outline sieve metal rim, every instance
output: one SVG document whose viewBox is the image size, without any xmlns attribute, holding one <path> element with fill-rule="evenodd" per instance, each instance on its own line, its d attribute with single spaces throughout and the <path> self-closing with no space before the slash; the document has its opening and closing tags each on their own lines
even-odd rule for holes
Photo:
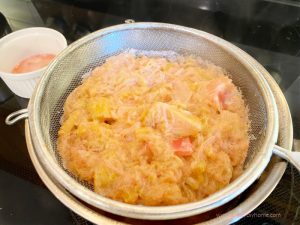
<svg viewBox="0 0 300 225">
<path fill-rule="evenodd" d="M 272 154 L 272 149 L 277 139 L 278 131 L 278 115 L 275 100 L 268 84 L 258 69 L 256 69 L 254 64 L 248 61 L 239 50 L 238 48 L 224 40 L 215 36 L 202 31 L 171 24 L 153 23 L 137 23 L 133 24 L 127 24 L 110 27 L 93 33 L 75 42 L 62 52 L 52 64 L 47 69 L 30 101 L 29 108 L 29 125 L 32 132 L 34 145 L 37 146 L 37 153 L 41 162 L 48 172 L 68 190 L 76 196 L 88 203 L 94 206 L 113 213 L 135 218 L 160 219 L 168 219 L 188 216 L 207 211 L 227 202 L 238 195 L 253 183 L 263 171 L 268 163 Z M 249 168 L 237 179 L 225 188 L 203 200 L 196 202 L 173 206 L 162 206 L 154 207 L 130 205 L 125 203 L 115 201 L 101 196 L 84 187 L 71 178 L 56 162 L 52 154 L 48 151 L 45 143 L 42 139 L 40 117 L 39 117 L 41 97 L 44 89 L 51 74 L 51 71 L 58 61 L 78 47 L 86 42 L 105 35 L 115 31 L 125 30 L 123 29 L 166 29 L 180 31 L 192 35 L 200 36 L 216 44 L 228 52 L 242 63 L 248 69 L 255 75 L 253 77 L 257 83 L 262 88 L 264 101 L 267 106 L 267 112 L 266 112 L 268 123 L 266 126 L 266 137 L 263 144 L 264 154 L 256 158 Z"/>
</svg>

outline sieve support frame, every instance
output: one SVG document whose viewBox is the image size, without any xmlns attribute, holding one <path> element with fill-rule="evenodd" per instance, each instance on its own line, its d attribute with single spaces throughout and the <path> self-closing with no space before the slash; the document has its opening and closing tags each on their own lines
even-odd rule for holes
<svg viewBox="0 0 300 225">
<path fill-rule="evenodd" d="M 289 151 L 277 145 L 275 145 L 273 151 L 273 153 L 280 157 L 280 158 L 284 159 L 290 163 L 294 166 L 295 166 L 298 171 L 300 171 L 300 152 L 293 151 Z"/>
<path fill-rule="evenodd" d="M 22 109 L 14 112 L 10 114 L 6 117 L 5 122 L 8 125 L 12 125 L 19 121 L 23 119 L 28 119 L 28 109 L 26 108 L 24 109 Z"/>
</svg>

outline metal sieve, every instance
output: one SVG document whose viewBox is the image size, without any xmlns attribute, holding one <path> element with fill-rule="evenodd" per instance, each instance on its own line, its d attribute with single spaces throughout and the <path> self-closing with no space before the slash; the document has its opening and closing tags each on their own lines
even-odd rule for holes
<svg viewBox="0 0 300 225">
<path fill-rule="evenodd" d="M 38 159 L 47 172 L 52 177 L 74 195 L 88 204 L 112 213 L 129 217 L 145 219 L 171 219 L 185 217 L 208 211 L 225 203 L 237 196 L 253 183 L 265 169 L 273 152 L 286 159 L 293 160 L 290 154 L 296 154 L 275 146 L 278 134 L 278 115 L 276 103 L 270 87 L 254 62 L 248 59 L 243 51 L 231 44 L 213 35 L 197 30 L 176 25 L 157 23 L 134 23 L 110 27 L 93 33 L 75 42 L 65 50 L 49 65 L 29 103 L 28 114 L 30 131 Z M 106 198 L 92 191 L 92 187 L 74 177 L 71 173 L 64 169 L 56 147 L 57 133 L 60 126 L 60 119 L 63 113 L 63 106 L 67 96 L 82 82 L 82 76 L 97 66 L 101 65 L 109 57 L 120 53 L 128 49 L 134 49 L 146 51 L 172 51 L 182 55 L 194 55 L 210 61 L 228 71 L 234 84 L 239 87 L 248 106 L 251 123 L 251 140 L 243 174 L 226 187 L 214 194 L 202 200 L 196 202 L 172 206 L 161 206 L 153 207 L 127 204 Z M 12 114 L 5 121 L 9 124 L 27 116 L 24 112 Z"/>
</svg>

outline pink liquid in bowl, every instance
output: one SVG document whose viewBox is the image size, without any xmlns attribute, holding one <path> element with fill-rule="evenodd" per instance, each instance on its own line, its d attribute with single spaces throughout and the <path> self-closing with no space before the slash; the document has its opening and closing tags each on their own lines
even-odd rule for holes
<svg viewBox="0 0 300 225">
<path fill-rule="evenodd" d="M 23 60 L 19 63 L 13 68 L 12 73 L 16 74 L 30 72 L 40 69 L 48 65 L 55 57 L 55 55 L 53 54 L 39 54 L 27 58 Z"/>
</svg>

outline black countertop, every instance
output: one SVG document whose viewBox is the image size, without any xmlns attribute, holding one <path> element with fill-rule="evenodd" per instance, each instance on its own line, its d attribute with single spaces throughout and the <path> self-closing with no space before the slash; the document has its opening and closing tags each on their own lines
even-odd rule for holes
<svg viewBox="0 0 300 225">
<path fill-rule="evenodd" d="M 149 21 L 173 23 L 196 28 L 212 33 L 231 42 L 246 51 L 261 63 L 275 79 L 281 88 L 287 99 L 291 110 L 294 126 L 294 142 L 295 148 L 299 148 L 300 131 L 300 0 L 252 0 L 248 1 L 230 0 L 223 1 L 219 0 L 114 0 L 18 0 L 0 0 L 0 12 L 6 17 L 0 16 L 0 32 L 1 36 L 18 29 L 35 26 L 44 26 L 53 28 L 63 33 L 70 43 L 87 34 L 107 26 L 123 23 L 127 19 L 133 19 L 137 21 Z M 47 189 L 37 175 L 28 155 L 24 134 L 24 123 L 21 122 L 13 126 L 5 126 L 4 121 L 6 116 L 13 111 L 26 107 L 28 100 L 15 96 L 0 79 L 0 225 L 28 225 L 90 224 L 62 205 Z M 269 197 L 253 212 L 241 220 L 236 224 L 273 224 L 296 225 L 300 224 L 300 179 L 299 172 L 290 165 L 277 187 Z M 273 217 L 269 214 L 278 215 Z"/>
</svg>

